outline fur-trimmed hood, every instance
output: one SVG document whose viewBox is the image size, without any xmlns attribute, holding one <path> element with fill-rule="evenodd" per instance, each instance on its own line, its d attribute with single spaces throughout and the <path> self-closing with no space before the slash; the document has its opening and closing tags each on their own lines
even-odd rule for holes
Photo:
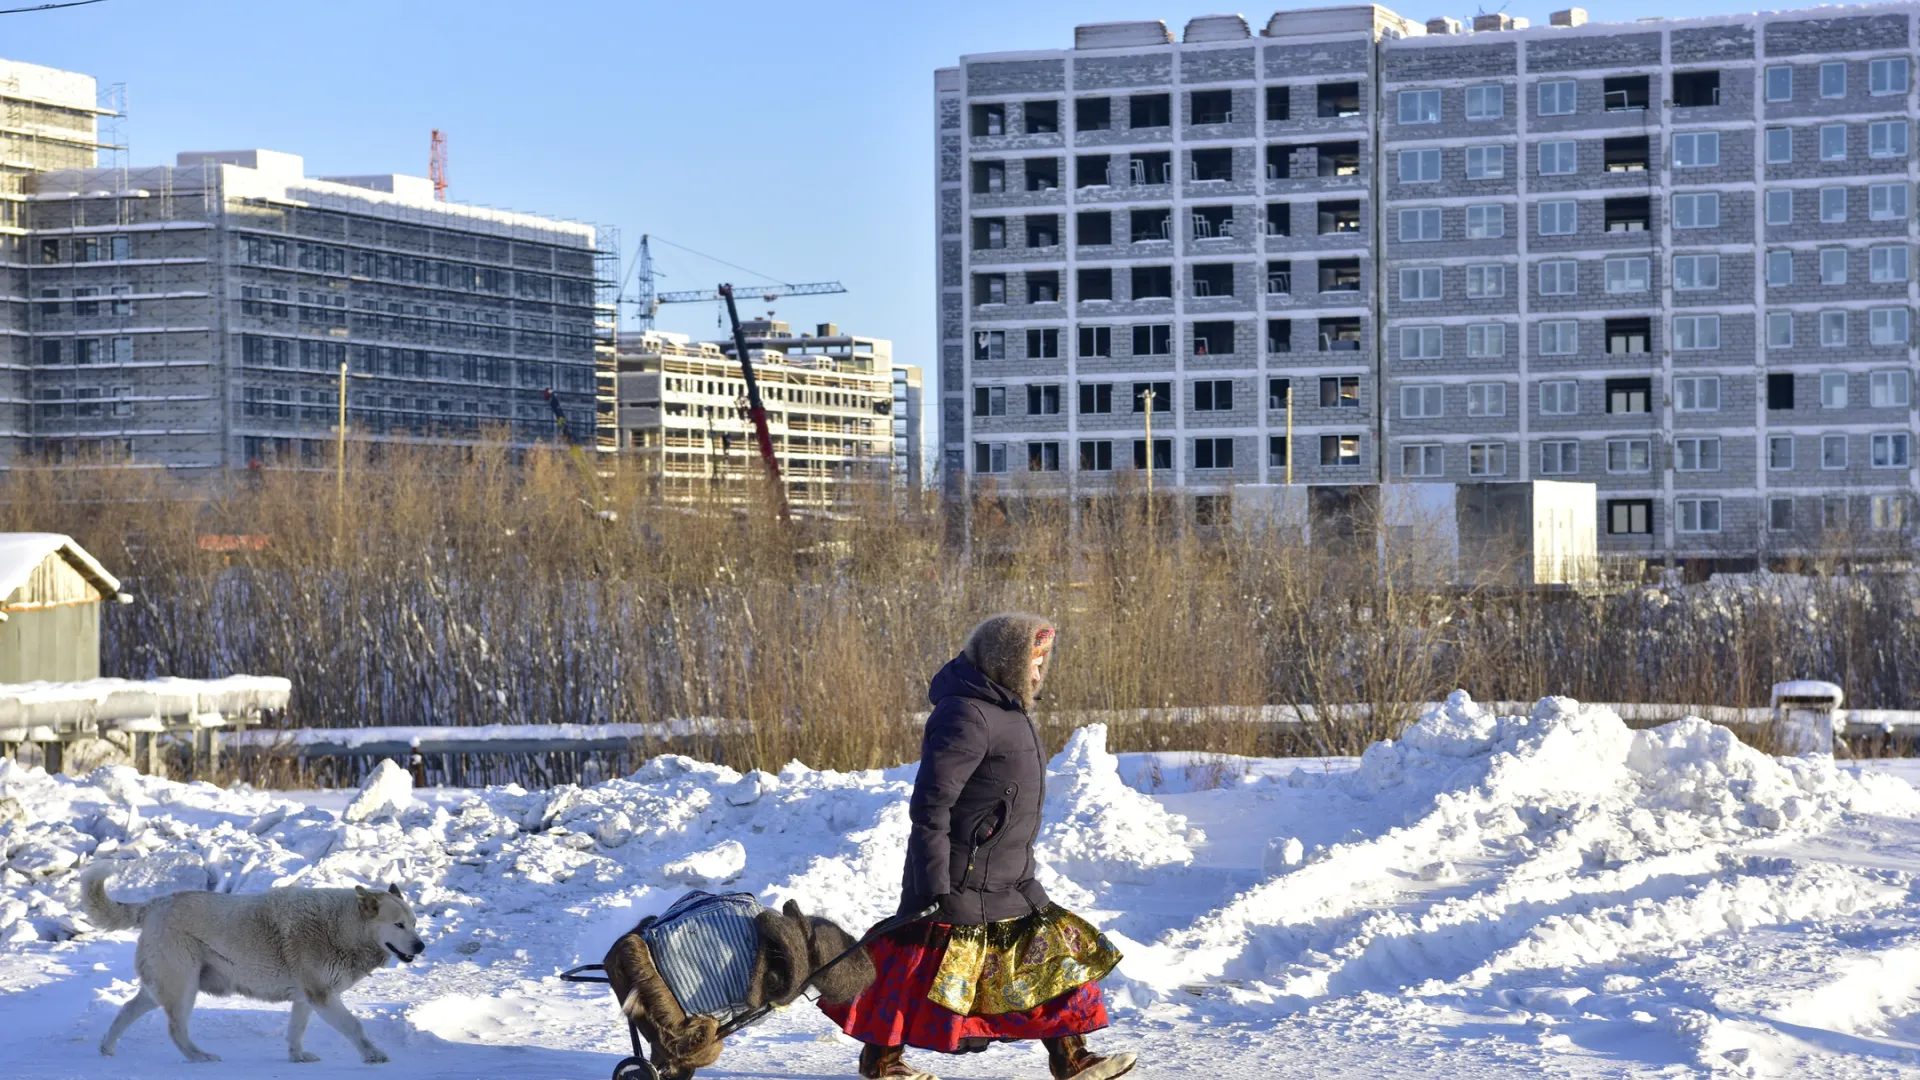
<svg viewBox="0 0 1920 1080">
<path fill-rule="evenodd" d="M 1029 684 L 1029 670 L 1035 638 L 1041 631 L 1055 629 L 1050 621 L 1038 615 L 1014 612 L 993 615 L 979 624 L 969 633 L 962 654 L 979 673 L 1012 696 L 1021 710 L 1030 713 L 1040 688 Z M 1042 684 L 1051 665 L 1050 659 L 1042 668 Z"/>
</svg>

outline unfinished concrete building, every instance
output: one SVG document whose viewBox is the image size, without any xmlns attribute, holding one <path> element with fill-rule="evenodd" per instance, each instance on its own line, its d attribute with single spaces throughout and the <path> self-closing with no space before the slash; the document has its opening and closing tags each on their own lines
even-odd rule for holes
<svg viewBox="0 0 1920 1080">
<path fill-rule="evenodd" d="M 894 364 L 892 369 L 893 389 L 892 424 L 894 444 L 893 455 L 893 482 L 896 489 L 919 494 L 926 485 L 924 458 L 924 401 L 923 370 L 917 365 Z"/>
<path fill-rule="evenodd" d="M 787 323 L 769 318 L 743 321 L 789 502 L 801 508 L 831 509 L 844 504 L 861 485 L 887 484 L 894 452 L 891 344 L 888 340 L 842 334 L 831 324 L 821 324 L 817 334 L 794 334 Z M 689 335 L 650 330 L 621 338 L 619 349 L 619 441 L 624 452 L 638 459 L 663 497 L 746 499 L 762 468 L 746 406 L 746 386 L 731 342 L 694 342 Z"/>
</svg>

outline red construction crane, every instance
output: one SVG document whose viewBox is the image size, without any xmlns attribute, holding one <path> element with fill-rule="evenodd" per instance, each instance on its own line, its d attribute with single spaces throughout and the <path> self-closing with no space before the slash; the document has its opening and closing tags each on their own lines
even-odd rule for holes
<svg viewBox="0 0 1920 1080">
<path fill-rule="evenodd" d="M 440 129 L 434 129 L 431 134 L 429 176 L 433 186 L 435 199 L 439 201 L 446 201 L 446 193 L 448 185 L 448 165 L 446 136 Z"/>
</svg>

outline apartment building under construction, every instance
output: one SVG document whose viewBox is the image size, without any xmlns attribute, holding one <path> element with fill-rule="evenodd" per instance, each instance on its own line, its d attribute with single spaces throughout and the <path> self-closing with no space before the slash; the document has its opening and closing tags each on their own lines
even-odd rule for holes
<svg viewBox="0 0 1920 1080">
<path fill-rule="evenodd" d="M 744 324 L 789 502 L 798 507 L 828 508 L 844 502 L 858 484 L 886 484 L 892 467 L 894 387 L 889 340 L 841 334 L 832 324 L 821 324 L 816 334 L 794 334 L 786 322 L 761 318 Z M 689 335 L 649 330 L 629 338 L 623 334 L 618 350 L 619 443 L 624 453 L 638 458 L 665 497 L 684 499 L 708 497 L 746 498 L 762 468 L 746 406 L 746 386 L 731 342 L 694 342 Z"/>
</svg>

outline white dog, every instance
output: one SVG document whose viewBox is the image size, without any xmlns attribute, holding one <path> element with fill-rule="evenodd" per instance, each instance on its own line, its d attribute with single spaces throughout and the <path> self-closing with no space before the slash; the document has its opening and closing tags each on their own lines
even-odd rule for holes
<svg viewBox="0 0 1920 1080">
<path fill-rule="evenodd" d="M 97 862 L 83 873 L 80 886 L 88 919 L 108 931 L 138 927 L 141 932 L 134 960 L 141 988 L 116 1016 L 99 1049 L 109 1056 L 132 1022 L 156 1008 L 164 1008 L 172 1041 L 191 1062 L 219 1061 L 193 1043 L 188 1025 L 197 994 L 238 995 L 264 1001 L 294 1003 L 288 1031 L 289 1057 L 294 1062 L 318 1061 L 302 1047 L 306 1025 L 314 1012 L 356 1045 L 367 1064 L 389 1060 L 367 1037 L 359 1021 L 341 1004 L 340 993 L 394 957 L 409 964 L 426 948 L 416 931 L 415 917 L 398 890 L 278 888 L 254 896 L 181 891 L 141 905 L 113 901 L 105 891 L 111 865 Z"/>
</svg>

